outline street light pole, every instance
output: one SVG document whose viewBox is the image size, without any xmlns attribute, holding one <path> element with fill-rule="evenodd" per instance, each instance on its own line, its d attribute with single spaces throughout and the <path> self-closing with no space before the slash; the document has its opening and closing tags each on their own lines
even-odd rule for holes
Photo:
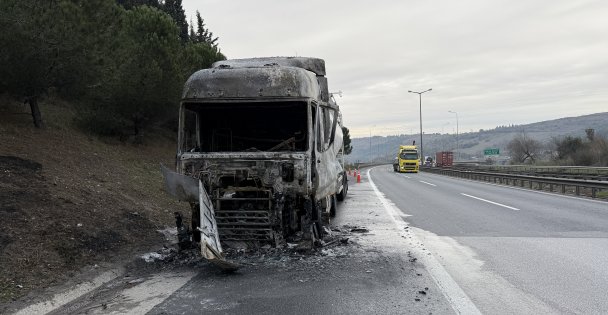
<svg viewBox="0 0 608 315">
<path fill-rule="evenodd" d="M 454 111 L 449 110 L 451 111 L 447 111 L 456 115 L 457 125 L 456 133 L 457 149 L 458 160 L 460 160 L 459 142 L 459 130 L 458 113 Z"/>
<path fill-rule="evenodd" d="M 421 92 L 419 92 L 408 90 L 408 93 L 415 93 L 419 95 L 419 103 L 420 127 L 420 150 L 421 162 L 424 163 L 423 145 L 422 136 L 422 120 L 421 101 L 421 95 L 426 92 L 432 91 L 432 88 L 429 89 Z"/>
</svg>

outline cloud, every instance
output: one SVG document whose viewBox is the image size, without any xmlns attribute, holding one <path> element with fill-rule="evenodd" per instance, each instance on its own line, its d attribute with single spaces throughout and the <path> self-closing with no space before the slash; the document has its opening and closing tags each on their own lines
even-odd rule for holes
<svg viewBox="0 0 608 315">
<path fill-rule="evenodd" d="M 608 57 L 608 3 L 604 1 L 506 1 L 463 0 L 459 1 L 348 1 L 344 0 L 299 2 L 274 0 L 249 1 L 183 0 L 188 15 L 199 9 L 207 25 L 220 39 L 221 50 L 230 58 L 289 55 L 321 57 L 326 60 L 330 90 L 342 90 L 345 96 L 338 99 L 347 125 L 354 137 L 369 135 L 369 130 L 373 125 L 379 134 L 391 134 L 418 129 L 418 96 L 406 91 L 433 88 L 432 92 L 423 94 L 423 126 L 426 132 L 440 132 L 447 122 L 455 125 L 455 117 L 448 110 L 458 111 L 462 130 L 475 130 L 509 124 L 520 124 L 568 116 L 608 111 Z"/>
</svg>

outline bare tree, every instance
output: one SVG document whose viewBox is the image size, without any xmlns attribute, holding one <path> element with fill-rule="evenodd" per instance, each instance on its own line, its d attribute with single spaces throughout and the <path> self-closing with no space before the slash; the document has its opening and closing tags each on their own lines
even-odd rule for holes
<svg viewBox="0 0 608 315">
<path fill-rule="evenodd" d="M 593 158 L 593 165 L 597 166 L 604 167 L 608 166 L 608 139 L 605 137 L 600 135 L 594 137 L 589 143 L 589 151 Z"/>
<path fill-rule="evenodd" d="M 589 129 L 585 129 L 586 134 L 589 141 L 593 141 L 595 136 L 595 130 L 592 128 L 587 128 Z"/>
<path fill-rule="evenodd" d="M 542 148 L 542 144 L 538 141 L 534 139 L 527 137 L 523 130 L 522 133 L 517 135 L 508 143 L 507 148 L 510 152 L 513 160 L 520 163 L 535 163 L 536 160 L 540 153 Z"/>
</svg>

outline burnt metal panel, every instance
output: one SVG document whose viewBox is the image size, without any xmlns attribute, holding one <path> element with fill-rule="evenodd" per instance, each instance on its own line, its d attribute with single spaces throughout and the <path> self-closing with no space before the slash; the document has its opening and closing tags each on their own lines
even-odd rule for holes
<svg viewBox="0 0 608 315">
<path fill-rule="evenodd" d="M 183 90 L 182 99 L 231 98 L 272 98 L 276 97 L 289 98 L 312 98 L 316 99 L 320 97 L 320 91 L 316 76 L 311 72 L 300 68 L 290 67 L 266 67 L 262 68 L 249 68 L 227 69 L 220 68 L 199 70 L 188 79 Z"/>
<path fill-rule="evenodd" d="M 196 202 L 199 198 L 198 183 L 197 179 L 192 177 L 179 174 L 168 169 L 168 168 L 161 164 L 161 171 L 164 179 L 165 189 L 167 192 L 179 200 L 184 201 L 191 202 Z"/>
<path fill-rule="evenodd" d="M 208 259 L 223 258 L 222 249 L 219 239 L 219 235 L 213 205 L 202 183 L 199 180 L 199 194 L 200 216 L 201 247 L 203 256 Z"/>
<path fill-rule="evenodd" d="M 224 67 L 240 68 L 247 67 L 260 67 L 276 65 L 281 66 L 301 68 L 312 72 L 319 76 L 326 76 L 325 63 L 323 59 L 307 57 L 263 57 L 261 58 L 234 59 L 215 62 L 212 66 L 213 68 Z"/>
</svg>

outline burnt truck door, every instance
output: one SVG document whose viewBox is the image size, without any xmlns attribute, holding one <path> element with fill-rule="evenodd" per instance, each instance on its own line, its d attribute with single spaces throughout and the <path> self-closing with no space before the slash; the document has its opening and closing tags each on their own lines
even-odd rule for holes
<svg viewBox="0 0 608 315">
<path fill-rule="evenodd" d="M 319 200 L 336 193 L 336 181 L 338 177 L 339 169 L 336 167 L 337 155 L 342 145 L 342 132 L 336 132 L 338 125 L 338 113 L 336 109 L 329 106 L 318 105 L 315 126 L 315 140 L 314 147 L 315 157 L 313 162 L 314 168 L 314 175 L 315 199 Z"/>
</svg>

